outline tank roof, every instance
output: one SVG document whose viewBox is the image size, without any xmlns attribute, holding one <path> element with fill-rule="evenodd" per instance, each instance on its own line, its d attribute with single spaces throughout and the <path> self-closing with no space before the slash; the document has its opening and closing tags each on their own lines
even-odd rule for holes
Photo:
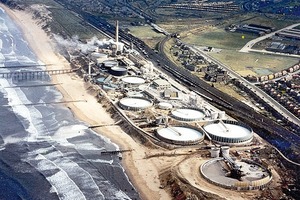
<svg viewBox="0 0 300 200">
<path fill-rule="evenodd" d="M 200 110 L 192 108 L 181 108 L 174 110 L 171 112 L 173 117 L 180 120 L 187 121 L 194 121 L 203 119 L 205 116 L 205 114 Z"/>
<path fill-rule="evenodd" d="M 189 141 L 193 141 L 198 140 L 204 137 L 203 133 L 202 133 L 198 130 L 194 128 L 178 126 L 173 126 L 175 127 L 170 126 L 168 127 L 157 130 L 157 132 L 160 136 L 169 140 L 178 141 L 182 141 L 184 142 Z"/>
<path fill-rule="evenodd" d="M 144 98 L 136 97 L 126 97 L 122 99 L 119 102 L 123 108 L 132 109 L 144 109 L 149 107 L 152 106 L 152 102 L 149 100 Z"/>
<path fill-rule="evenodd" d="M 132 84 L 136 84 L 136 85 L 145 83 L 145 80 L 143 78 L 135 76 L 128 76 L 123 78 L 122 77 L 122 81 L 126 83 Z"/>
<path fill-rule="evenodd" d="M 220 123 L 214 123 L 204 126 L 205 131 L 216 136 L 224 137 L 229 138 L 242 138 L 248 136 L 253 132 L 247 128 L 236 124 L 232 124 L 224 123 L 218 122 Z"/>
</svg>

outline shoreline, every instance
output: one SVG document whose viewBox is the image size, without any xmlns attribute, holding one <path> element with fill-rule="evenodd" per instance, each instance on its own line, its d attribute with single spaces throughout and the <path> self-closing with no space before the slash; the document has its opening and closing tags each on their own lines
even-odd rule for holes
<svg viewBox="0 0 300 200">
<path fill-rule="evenodd" d="M 125 153 L 123 155 L 122 165 L 130 181 L 136 189 L 141 199 L 171 199 L 170 195 L 164 190 L 159 189 L 160 183 L 159 178 L 159 171 L 157 167 L 150 159 L 144 159 L 146 153 L 149 149 L 136 142 L 118 126 L 98 127 L 100 128 L 92 129 L 98 134 L 107 137 L 114 143 L 118 145 L 120 149 L 133 149 L 133 151 Z M 75 118 L 76 118 L 90 125 L 103 124 L 112 124 L 114 121 L 102 106 L 101 104 L 97 102 L 96 98 L 87 92 L 86 87 L 86 83 L 79 77 L 75 74 L 51 75 L 51 82 L 59 84 L 55 86 L 63 96 L 64 101 L 84 100 L 87 102 L 67 103 L 65 106 L 71 110 Z M 37 23 L 37 20 L 32 19 L 32 14 L 27 11 L 13 10 L 0 2 L 0 7 L 5 10 L 5 11 L 21 30 L 25 39 L 28 43 L 31 49 L 40 61 L 47 65 L 47 70 L 55 69 L 70 68 L 70 63 L 62 56 L 55 52 L 54 45 L 49 36 Z"/>
</svg>

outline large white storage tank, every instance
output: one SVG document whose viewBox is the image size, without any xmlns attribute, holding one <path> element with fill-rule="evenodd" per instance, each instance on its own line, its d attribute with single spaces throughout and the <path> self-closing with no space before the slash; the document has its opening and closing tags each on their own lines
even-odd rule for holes
<svg viewBox="0 0 300 200">
<path fill-rule="evenodd" d="M 212 122 L 211 122 L 203 126 L 203 128 L 213 141 L 220 144 L 225 145 L 243 145 L 251 142 L 252 139 L 254 134 L 252 128 L 245 124 L 236 121 L 224 120 L 217 120 Z"/>
</svg>

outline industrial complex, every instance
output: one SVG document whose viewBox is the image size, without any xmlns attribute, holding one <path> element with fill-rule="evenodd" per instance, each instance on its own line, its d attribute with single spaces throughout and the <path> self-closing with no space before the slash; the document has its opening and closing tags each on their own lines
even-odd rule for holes
<svg viewBox="0 0 300 200">
<path fill-rule="evenodd" d="M 71 56 L 73 66 L 81 66 L 81 72 L 87 82 L 91 83 L 96 90 L 99 101 L 104 102 L 108 110 L 113 110 L 117 112 L 119 117 L 132 133 L 143 140 L 166 149 L 179 149 L 183 147 L 188 147 L 210 153 L 209 157 L 203 158 L 205 162 L 198 166 L 198 174 L 209 183 L 232 190 L 251 190 L 260 189 L 268 185 L 272 179 L 272 174 L 268 167 L 253 160 L 249 156 L 236 158 L 234 154 L 230 153 L 230 148 L 243 147 L 250 149 L 261 142 L 256 141 L 255 134 L 251 127 L 230 117 L 223 111 L 210 104 L 205 97 L 190 90 L 155 67 L 152 62 L 147 60 L 133 49 L 121 43 L 117 39 L 113 41 L 95 41 L 89 44 L 94 50 L 90 52 L 85 52 L 79 57 Z M 79 48 L 77 53 L 83 51 Z"/>
<path fill-rule="evenodd" d="M 49 2 L 10 0 L 4 2 L 12 7 L 22 10 L 33 5 L 30 12 L 55 43 L 55 50 L 68 61 L 63 69 L 52 69 L 52 60 L 45 62 L 50 70 L 7 73 L 1 73 L 0 77 L 11 78 L 15 81 L 21 81 L 28 77 L 39 78 L 43 75 L 59 75 L 52 80 L 63 93 L 63 103 L 79 119 L 88 124 L 84 129 L 91 129 L 100 135 L 106 137 L 118 146 L 110 151 L 94 151 L 89 147 L 78 149 L 83 154 L 90 153 L 102 164 L 102 156 L 111 155 L 116 160 L 122 160 L 122 169 L 131 183 L 128 187 L 142 199 L 289 199 L 299 196 L 300 138 L 299 134 L 300 98 L 300 42 L 299 6 L 288 6 L 281 1 L 217 1 L 213 0 L 189 1 L 183 0 L 171 1 L 141 1 L 115 0 L 111 1 L 49 0 Z M 96 170 L 100 173 L 106 173 L 106 165 L 113 161 L 107 161 Z M 98 176 L 91 176 L 91 180 L 102 183 Z M 298 14 L 292 17 L 287 14 L 291 13 Z M 289 59 L 282 59 L 278 56 L 284 56 Z M 124 198 L 117 192 L 118 198 Z M 284 4 L 277 7 L 277 2 Z M 89 184 L 84 184 L 90 191 Z"/>
</svg>

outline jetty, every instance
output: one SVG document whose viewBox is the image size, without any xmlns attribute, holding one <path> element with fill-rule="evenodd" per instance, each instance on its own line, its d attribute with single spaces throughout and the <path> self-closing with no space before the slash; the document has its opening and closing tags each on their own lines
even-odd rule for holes
<svg viewBox="0 0 300 200">
<path fill-rule="evenodd" d="M 24 80 L 24 79 L 28 80 L 32 79 L 36 79 L 37 77 L 41 77 L 49 75 L 56 75 L 63 74 L 72 73 L 76 72 L 79 68 L 75 68 L 77 69 L 65 69 L 47 70 L 40 70 L 20 71 L 4 72 L 0 72 L 0 78 L 5 78 L 20 79 Z"/>
<path fill-rule="evenodd" d="M 122 153 L 129 152 L 133 151 L 133 149 L 128 149 L 126 150 L 121 150 L 109 151 L 105 151 L 101 152 L 101 155 L 113 155 Z"/>
</svg>

